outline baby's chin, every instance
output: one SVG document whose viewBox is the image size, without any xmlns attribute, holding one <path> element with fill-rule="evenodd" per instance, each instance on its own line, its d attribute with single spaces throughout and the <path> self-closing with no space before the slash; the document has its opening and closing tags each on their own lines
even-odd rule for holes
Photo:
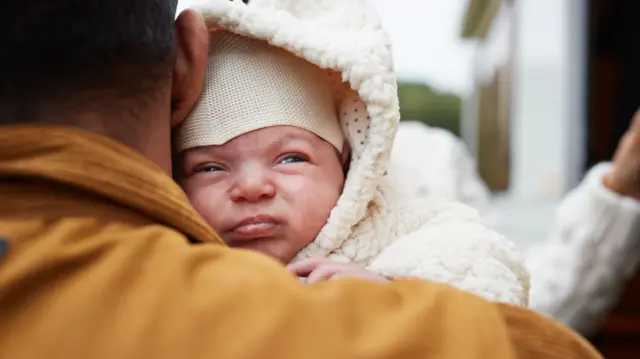
<svg viewBox="0 0 640 359">
<path fill-rule="evenodd" d="M 286 265 L 290 263 L 301 249 L 296 249 L 286 245 L 286 240 L 282 238 L 272 237 L 265 238 L 257 238 L 249 240 L 237 241 L 230 241 L 225 238 L 222 238 L 228 246 L 235 249 L 243 249 L 258 252 L 268 256 Z"/>
</svg>

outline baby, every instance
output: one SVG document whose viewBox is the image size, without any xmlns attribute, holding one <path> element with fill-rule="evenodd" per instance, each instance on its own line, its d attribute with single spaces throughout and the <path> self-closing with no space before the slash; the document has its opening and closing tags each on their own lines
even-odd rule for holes
<svg viewBox="0 0 640 359">
<path fill-rule="evenodd" d="M 210 29 L 210 47 L 205 83 L 198 103 L 176 133 L 176 149 L 179 155 L 179 181 L 195 207 L 230 246 L 262 252 L 290 266 L 294 273 L 307 278 L 308 283 L 337 278 L 359 278 L 382 282 L 392 278 L 409 277 L 444 282 L 490 299 L 526 306 L 528 293 L 528 278 L 514 245 L 485 226 L 476 212 L 468 207 L 435 198 L 406 201 L 396 194 L 403 180 L 386 171 L 390 151 L 398 120 L 396 84 L 386 35 L 367 8 L 354 9 L 367 4 L 357 0 L 332 1 L 331 13 L 334 29 L 325 29 L 327 9 L 314 9 L 320 1 L 256 1 L 246 4 L 226 1 L 212 1 L 201 9 Z M 354 29 L 355 13 L 366 13 L 369 21 Z M 338 31 L 340 17 L 346 15 L 343 32 Z"/>
</svg>

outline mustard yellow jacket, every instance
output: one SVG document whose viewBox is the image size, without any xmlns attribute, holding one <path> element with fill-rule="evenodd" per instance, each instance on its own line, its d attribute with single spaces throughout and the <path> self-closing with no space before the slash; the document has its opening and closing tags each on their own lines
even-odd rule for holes
<svg viewBox="0 0 640 359">
<path fill-rule="evenodd" d="M 386 286 L 356 281 L 333 281 L 311 286 L 301 284 L 280 265 L 263 255 L 226 248 L 192 208 L 179 187 L 157 167 L 137 153 L 113 141 L 89 133 L 61 127 L 0 127 L 0 358 L 118 358 L 227 358 L 322 358 L 599 358 L 598 353 L 576 334 L 544 317 L 520 308 L 486 302 L 480 298 L 443 285 L 416 281 L 396 281 Z"/>
</svg>

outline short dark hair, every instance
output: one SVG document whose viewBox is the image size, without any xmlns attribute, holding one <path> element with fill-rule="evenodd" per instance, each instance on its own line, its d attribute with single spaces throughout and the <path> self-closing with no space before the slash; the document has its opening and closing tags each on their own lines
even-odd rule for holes
<svg viewBox="0 0 640 359">
<path fill-rule="evenodd" d="M 0 22 L 0 123 L 19 123 L 39 121 L 26 114 L 35 105 L 45 103 L 71 101 L 84 93 L 100 93 L 124 97 L 151 95 L 159 81 L 170 79 L 174 47 L 174 20 L 178 0 L 10 0 L 2 3 L 2 18 Z"/>
</svg>

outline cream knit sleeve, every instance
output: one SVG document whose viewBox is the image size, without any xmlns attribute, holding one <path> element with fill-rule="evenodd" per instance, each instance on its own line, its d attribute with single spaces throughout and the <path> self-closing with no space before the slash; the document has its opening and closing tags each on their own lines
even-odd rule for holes
<svg viewBox="0 0 640 359">
<path fill-rule="evenodd" d="M 634 274 L 640 260 L 640 201 L 618 195 L 603 186 L 603 177 L 610 169 L 611 164 L 601 164 L 592 169 L 581 184 L 566 197 L 557 210 L 556 221 L 550 236 L 546 241 L 532 247 L 526 254 L 526 262 L 532 276 L 530 304 L 532 308 L 557 319 L 585 335 L 592 334 L 599 326 L 605 314 L 615 304 L 626 281 Z"/>
</svg>

